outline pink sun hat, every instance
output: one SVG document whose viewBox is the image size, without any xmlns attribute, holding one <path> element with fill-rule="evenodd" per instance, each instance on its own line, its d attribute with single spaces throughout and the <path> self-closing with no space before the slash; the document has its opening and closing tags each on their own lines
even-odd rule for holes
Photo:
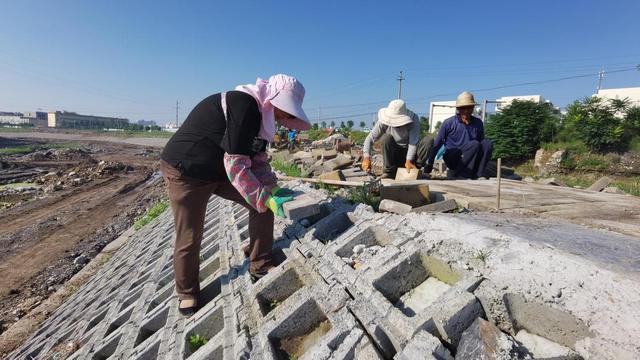
<svg viewBox="0 0 640 360">
<path fill-rule="evenodd" d="M 296 117 L 293 119 L 287 119 L 280 121 L 286 128 L 301 130 L 307 130 L 311 128 L 311 124 L 306 114 L 302 108 L 302 105 L 305 94 L 305 87 L 294 77 L 282 74 L 278 74 L 270 77 L 267 84 L 269 88 L 267 92 L 270 96 L 269 101 L 272 105 Z"/>
</svg>

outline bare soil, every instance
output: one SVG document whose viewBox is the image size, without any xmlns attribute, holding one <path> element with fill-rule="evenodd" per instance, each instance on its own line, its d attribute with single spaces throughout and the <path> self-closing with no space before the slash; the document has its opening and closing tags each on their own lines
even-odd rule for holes
<svg viewBox="0 0 640 360">
<path fill-rule="evenodd" d="M 164 196 L 162 181 L 157 172 L 159 149 L 132 145 L 91 142 L 76 142 L 72 146 L 80 148 L 71 150 L 60 144 L 55 149 L 46 150 L 47 146 L 56 141 L 30 139 L 16 140 L 0 137 L 0 149 L 19 145 L 40 146 L 40 150 L 30 154 L 16 155 L 0 155 L 0 185 L 17 181 L 39 184 L 39 188 L 25 193 L 0 212 L 0 334 L 39 305 L 81 269 L 109 243 L 131 226 L 136 218 Z M 0 348 L 0 357 L 13 349 Z"/>
</svg>

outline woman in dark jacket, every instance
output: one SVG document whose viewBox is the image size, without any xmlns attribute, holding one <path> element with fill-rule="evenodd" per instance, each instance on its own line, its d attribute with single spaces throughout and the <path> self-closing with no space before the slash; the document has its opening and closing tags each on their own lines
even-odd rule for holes
<svg viewBox="0 0 640 360">
<path fill-rule="evenodd" d="M 261 278 L 273 267 L 271 252 L 273 237 L 274 214 L 283 216 L 282 204 L 292 199 L 277 187 L 276 178 L 267 162 L 266 145 L 273 140 L 276 129 L 276 121 L 286 127 L 301 130 L 310 129 L 310 123 L 302 108 L 305 89 L 294 77 L 280 74 L 270 77 L 268 81 L 260 79 L 254 84 L 239 86 L 233 91 L 211 95 L 196 105 L 178 131 L 173 135 L 162 152 L 160 167 L 167 185 L 174 218 L 176 235 L 174 258 L 174 268 L 176 276 L 176 290 L 180 301 L 179 310 L 183 315 L 191 315 L 197 308 L 197 296 L 199 292 L 199 257 L 206 207 L 209 197 L 213 194 L 238 203 L 249 209 L 249 225 L 250 243 L 248 248 L 244 249 L 250 260 L 249 272 L 254 280 Z"/>
</svg>

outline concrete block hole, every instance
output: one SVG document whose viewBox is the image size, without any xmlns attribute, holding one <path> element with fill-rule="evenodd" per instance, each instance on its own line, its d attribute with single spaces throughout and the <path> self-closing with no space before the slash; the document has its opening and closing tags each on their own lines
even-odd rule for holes
<svg viewBox="0 0 640 360">
<path fill-rule="evenodd" d="M 112 356 L 116 351 L 122 335 L 120 334 L 114 337 L 98 350 L 94 354 L 92 358 L 94 360 L 105 360 Z"/>
<path fill-rule="evenodd" d="M 219 277 L 205 285 L 201 290 L 198 297 L 198 303 L 201 311 L 206 305 L 220 295 L 222 290 L 221 285 L 221 278 Z"/>
<path fill-rule="evenodd" d="M 256 298 L 257 300 L 263 315 L 267 315 L 271 311 L 304 286 L 304 284 L 299 275 L 293 268 L 287 270 L 280 276 L 275 279 L 267 286 L 256 294 Z"/>
<path fill-rule="evenodd" d="M 334 240 L 357 222 L 357 217 L 346 213 L 337 213 L 339 214 L 329 216 L 319 221 L 315 226 L 314 237 L 324 243 Z"/>
<path fill-rule="evenodd" d="M 133 311 L 133 307 L 130 307 L 130 308 L 119 315 L 109 326 L 105 334 L 105 338 L 106 337 L 112 333 L 125 323 L 131 316 Z"/>
<path fill-rule="evenodd" d="M 141 294 L 142 294 L 142 289 L 136 290 L 138 291 L 128 293 L 128 297 L 124 300 L 119 309 L 119 311 L 121 311 L 125 309 L 131 305 L 137 300 L 139 299 Z"/>
<path fill-rule="evenodd" d="M 273 350 L 274 358 L 281 360 L 285 360 L 301 358 L 305 352 L 317 343 L 330 331 L 332 326 L 330 322 L 315 301 L 311 300 L 306 302 L 294 312 L 278 326 L 270 332 L 269 337 Z"/>
<path fill-rule="evenodd" d="M 373 282 L 373 286 L 406 315 L 411 317 L 428 306 L 453 285 L 460 280 L 460 273 L 443 261 L 419 252 L 415 252 L 409 256 L 403 259 L 393 266 L 383 275 Z"/>
<path fill-rule="evenodd" d="M 159 292 L 152 300 L 149 304 L 149 306 L 147 310 L 147 313 L 149 313 L 154 309 L 161 304 L 173 294 L 174 288 L 173 286 L 167 286 Z"/>
<path fill-rule="evenodd" d="M 190 344 L 190 338 L 197 335 L 206 339 L 209 340 L 213 339 L 224 327 L 224 319 L 222 306 L 218 308 L 203 317 L 191 328 L 186 333 L 184 347 L 184 358 L 187 358 L 193 354 Z M 201 348 L 195 352 L 202 350 Z"/>
<path fill-rule="evenodd" d="M 165 326 L 168 318 L 169 307 L 164 307 L 164 308 L 147 321 L 143 323 L 139 330 L 135 341 L 134 346 L 137 346 L 143 343 L 143 342 Z"/>
<path fill-rule="evenodd" d="M 88 323 L 87 327 L 84 332 L 88 332 L 92 329 L 104 319 L 108 311 L 108 309 L 105 309 L 102 311 L 96 316 Z"/>
<path fill-rule="evenodd" d="M 220 268 L 220 258 L 216 258 L 213 260 L 203 265 L 199 272 L 199 279 L 201 282 L 208 278 L 210 276 L 217 272 Z"/>
<path fill-rule="evenodd" d="M 158 359 L 159 352 L 160 346 L 160 341 L 158 340 L 144 350 L 141 354 L 134 358 L 137 360 L 154 360 Z"/>
<path fill-rule="evenodd" d="M 335 252 L 337 256 L 344 258 L 351 258 L 354 254 L 354 248 L 360 245 L 365 247 L 363 248 L 369 248 L 375 246 L 381 246 L 383 247 L 389 245 L 392 241 L 392 236 L 383 226 L 372 226 L 366 228 L 350 239 L 341 247 Z M 351 266 L 355 268 L 355 262 Z"/>
</svg>

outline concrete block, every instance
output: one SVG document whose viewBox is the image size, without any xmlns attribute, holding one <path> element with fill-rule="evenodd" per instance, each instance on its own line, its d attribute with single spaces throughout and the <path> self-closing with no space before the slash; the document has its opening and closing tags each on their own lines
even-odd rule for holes
<svg viewBox="0 0 640 360">
<path fill-rule="evenodd" d="M 609 177 L 605 176 L 603 176 L 598 180 L 586 189 L 586 190 L 590 191 L 599 192 L 601 191 L 609 185 L 612 181 Z"/>
<path fill-rule="evenodd" d="M 394 356 L 394 360 L 409 360 L 422 359 L 445 360 L 452 360 L 454 359 L 448 349 L 435 337 L 425 331 L 421 331 L 415 335 L 402 351 L 398 353 Z"/>
<path fill-rule="evenodd" d="M 446 212 L 456 210 L 458 206 L 457 202 L 453 199 L 449 199 L 447 200 L 438 202 L 418 207 L 411 209 L 411 212 L 418 213 L 429 213 Z"/>
<path fill-rule="evenodd" d="M 496 326 L 481 318 L 477 318 L 463 333 L 456 351 L 456 358 L 463 359 L 533 359 L 527 350 L 521 347 L 514 338 L 501 332 Z"/>
<path fill-rule="evenodd" d="M 362 176 L 366 176 L 369 174 L 359 168 L 349 168 L 347 169 L 342 170 L 343 175 L 346 177 Z"/>
<path fill-rule="evenodd" d="M 398 168 L 396 173 L 395 180 L 398 181 L 409 181 L 418 179 L 419 171 L 418 169 L 412 169 L 408 170 L 405 168 Z"/>
<path fill-rule="evenodd" d="M 624 191 L 617 187 L 613 186 L 607 186 L 601 191 L 605 193 L 609 193 L 623 195 L 627 194 Z"/>
<path fill-rule="evenodd" d="M 539 359 L 565 359 L 569 360 L 573 359 L 577 360 L 583 358 L 569 348 L 551 341 L 543 337 L 529 333 L 525 330 L 520 330 L 515 337 L 515 340 L 519 341 L 534 358 Z"/>
<path fill-rule="evenodd" d="M 295 221 L 309 217 L 319 214 L 321 210 L 317 199 L 311 196 L 303 195 L 291 201 L 283 204 L 283 209 L 286 217 L 294 221 Z"/>
<path fill-rule="evenodd" d="M 346 181 L 361 182 L 367 182 L 372 180 L 374 178 L 370 175 L 366 175 L 362 176 L 358 176 L 346 177 L 345 178 Z"/>
<path fill-rule="evenodd" d="M 484 280 L 473 292 L 480 302 L 486 314 L 488 320 L 495 324 L 499 329 L 509 334 L 514 335 L 516 334 L 512 325 L 509 313 L 504 300 L 504 293 L 501 289 L 501 287 L 490 280 Z"/>
<path fill-rule="evenodd" d="M 381 199 L 388 199 L 407 204 L 413 207 L 417 207 L 429 204 L 430 200 L 429 193 L 429 187 L 427 183 L 423 181 L 393 183 L 381 187 L 380 191 Z"/>
<path fill-rule="evenodd" d="M 323 168 L 327 171 L 332 171 L 345 168 L 349 166 L 353 163 L 353 159 L 349 156 L 348 155 L 338 154 L 335 158 L 324 162 L 323 164 Z"/>
<path fill-rule="evenodd" d="M 471 293 L 454 288 L 445 294 L 435 303 L 423 312 L 428 314 L 432 314 L 430 319 L 425 324 L 423 328 L 451 346 L 457 347 L 462 334 L 473 322 L 477 318 L 483 316 L 483 311 L 480 303 Z"/>
<path fill-rule="evenodd" d="M 336 158 L 337 156 L 338 155 L 336 150 L 330 149 L 332 150 L 322 150 L 321 155 L 321 159 L 328 160 Z"/>
<path fill-rule="evenodd" d="M 411 205 L 406 204 L 396 201 L 388 199 L 385 199 L 380 202 L 379 207 L 379 212 L 383 213 L 386 212 L 398 214 L 403 215 L 408 213 L 412 211 Z"/>
<path fill-rule="evenodd" d="M 522 296 L 515 294 L 507 294 L 505 297 L 505 302 L 516 331 L 524 329 L 531 333 L 541 336 L 575 350 L 576 342 L 585 338 L 593 335 L 585 324 L 574 316 L 570 314 L 543 304 L 532 302 L 527 302 Z"/>
<path fill-rule="evenodd" d="M 320 175 L 319 178 L 321 180 L 334 180 L 341 181 L 345 180 L 345 178 L 340 170 L 334 170 L 336 171 L 327 172 Z"/>
</svg>

